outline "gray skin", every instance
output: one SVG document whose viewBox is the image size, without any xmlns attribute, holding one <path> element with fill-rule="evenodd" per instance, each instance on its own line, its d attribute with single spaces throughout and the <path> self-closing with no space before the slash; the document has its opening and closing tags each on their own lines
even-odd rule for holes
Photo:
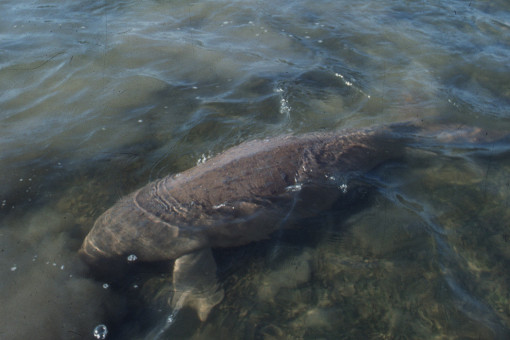
<svg viewBox="0 0 510 340">
<path fill-rule="evenodd" d="M 405 143 L 401 134 L 393 128 L 381 128 L 376 130 L 359 130 L 342 133 L 316 133 L 299 136 L 284 136 L 263 140 L 255 140 L 238 145 L 207 161 L 181 173 L 152 182 L 122 199 L 100 216 L 85 239 L 80 250 L 82 256 L 88 263 L 100 265 L 103 260 L 125 260 L 128 255 L 133 254 L 141 261 L 151 261 L 172 260 L 204 248 L 229 247 L 238 246 L 266 238 L 282 225 L 282 221 L 291 213 L 303 217 L 315 209 L 296 209 L 296 202 L 305 207 L 327 208 L 341 197 L 342 192 L 332 177 L 341 177 L 351 191 L 350 181 L 386 161 L 402 156 Z M 319 195 L 304 195 L 315 191 Z"/>
<path fill-rule="evenodd" d="M 356 189 L 356 178 L 384 162 L 402 156 L 405 143 L 402 136 L 409 132 L 405 125 L 396 130 L 404 130 L 404 134 L 395 131 L 395 127 L 339 133 L 317 133 L 300 136 L 286 136 L 246 142 L 179 174 L 154 181 L 122 199 L 100 216 L 83 242 L 80 253 L 87 262 L 107 271 L 121 266 L 110 265 L 125 263 L 128 256 L 134 254 L 140 262 L 174 260 L 172 280 L 173 293 L 168 301 L 174 316 L 184 305 L 195 309 L 200 320 L 205 322 L 211 310 L 224 298 L 224 292 L 216 279 L 216 265 L 210 248 L 239 246 L 268 237 L 292 218 L 301 218 L 327 208 L 342 198 L 347 200 Z M 160 332 L 171 326 L 171 322 L 166 322 Z"/>
<path fill-rule="evenodd" d="M 154 338 L 158 338 L 171 325 L 176 313 L 185 305 L 195 309 L 200 320 L 205 321 L 211 310 L 224 298 L 224 292 L 216 279 L 216 264 L 210 248 L 239 246 L 268 237 L 278 229 L 286 225 L 289 219 L 308 216 L 328 208 L 335 202 L 357 198 L 351 195 L 363 181 L 358 181 L 364 174 L 387 161 L 404 157 L 408 146 L 415 142 L 419 145 L 457 145 L 461 147 L 470 143 L 484 143 L 489 135 L 477 128 L 440 126 L 418 127 L 408 124 L 398 124 L 387 127 L 336 133 L 317 133 L 300 136 L 286 136 L 246 142 L 179 174 L 152 182 L 122 199 L 98 218 L 83 243 L 80 253 L 87 262 L 108 271 L 121 266 L 111 267 L 112 262 L 125 263 L 128 255 L 135 254 L 140 262 L 174 260 L 172 280 L 173 292 L 168 302 L 173 311 Z M 502 145 L 507 146 L 510 138 L 506 135 Z M 495 144 L 490 143 L 492 151 Z"/>
</svg>

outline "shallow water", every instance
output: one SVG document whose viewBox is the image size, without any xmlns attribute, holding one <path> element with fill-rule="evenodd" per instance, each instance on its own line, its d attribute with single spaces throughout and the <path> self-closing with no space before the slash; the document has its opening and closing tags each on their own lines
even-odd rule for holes
<svg viewBox="0 0 510 340">
<path fill-rule="evenodd" d="M 92 339 L 94 327 L 104 323 L 109 329 L 107 339 L 181 338 L 186 339 L 404 338 L 503 339 L 510 335 L 510 229 L 510 163 L 509 140 L 482 144 L 450 144 L 422 141 L 410 146 L 405 160 L 383 166 L 365 178 L 377 188 L 365 201 L 301 221 L 274 239 L 234 249 L 215 250 L 220 281 L 227 294 L 203 324 L 187 308 L 175 314 L 168 306 L 170 271 L 163 267 L 141 269 L 122 280 L 107 282 L 94 276 L 75 254 L 95 219 L 120 197 L 154 179 L 182 171 L 242 141 L 291 133 L 364 127 L 414 120 L 480 127 L 492 141 L 510 128 L 508 109 L 510 102 L 510 4 L 506 1 L 209 1 L 95 1 L 3 0 L 0 7 L 0 162 L 0 337 L 12 339 Z M 168 328 L 164 322 L 169 315 L 175 318 Z"/>
</svg>

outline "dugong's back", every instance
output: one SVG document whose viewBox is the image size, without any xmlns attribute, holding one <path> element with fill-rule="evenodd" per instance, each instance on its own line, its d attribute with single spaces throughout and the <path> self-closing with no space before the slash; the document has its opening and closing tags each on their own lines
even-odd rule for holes
<svg viewBox="0 0 510 340">
<path fill-rule="evenodd" d="M 298 137 L 286 136 L 248 142 L 233 148 L 187 171 L 155 181 L 125 197 L 99 217 L 82 245 L 81 252 L 87 261 L 94 262 L 104 259 L 124 258 L 133 253 L 142 261 L 150 261 L 174 259 L 204 247 L 237 246 L 266 237 L 278 227 L 278 222 L 291 208 L 294 192 L 291 188 L 297 184 L 323 180 L 326 173 L 363 172 L 400 153 L 398 144 L 384 130 L 370 131 L 366 130 L 343 134 L 311 134 Z"/>
</svg>

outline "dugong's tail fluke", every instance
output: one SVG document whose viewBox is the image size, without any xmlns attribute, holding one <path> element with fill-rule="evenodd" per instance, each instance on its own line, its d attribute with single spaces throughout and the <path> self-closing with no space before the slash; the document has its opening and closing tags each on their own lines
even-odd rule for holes
<svg viewBox="0 0 510 340">
<path fill-rule="evenodd" d="M 209 248 L 239 246 L 269 237 L 290 217 L 300 218 L 331 207 L 340 200 L 351 199 L 343 192 L 347 186 L 350 192 L 356 192 L 355 187 L 363 185 L 363 175 L 386 162 L 405 158 L 409 148 L 431 148 L 448 144 L 485 143 L 500 137 L 475 128 L 455 125 L 401 123 L 380 127 L 339 132 L 313 133 L 297 136 L 286 135 L 267 139 L 245 142 L 177 175 L 166 177 L 148 184 L 122 199 L 99 217 L 84 241 L 80 252 L 87 262 L 99 265 L 115 260 L 127 261 L 128 256 L 133 255 L 141 262 L 175 260 L 173 281 L 176 294 L 170 303 L 177 311 L 182 303 L 196 309 L 201 320 L 205 320 L 210 311 L 223 297 L 223 292 L 217 285 L 215 277 L 215 265 Z M 347 181 L 346 185 L 335 185 L 333 178 L 341 178 Z"/>
<path fill-rule="evenodd" d="M 409 146 L 418 148 L 451 143 L 482 143 L 499 138 L 480 129 L 460 125 L 442 124 L 400 123 L 379 127 L 339 132 L 313 133 L 300 136 L 281 136 L 268 139 L 245 142 L 222 153 L 195 167 L 174 176 L 169 176 L 151 183 L 122 199 L 100 216 L 83 242 L 80 253 L 88 263 L 99 264 L 113 260 L 126 261 L 127 256 L 134 255 L 142 262 L 172 260 L 206 247 L 225 247 L 238 246 L 267 237 L 278 228 L 279 224 L 291 208 L 296 197 L 292 190 L 304 186 L 320 188 L 326 177 L 354 178 L 373 169 L 385 162 L 401 158 L 405 155 Z"/>
</svg>

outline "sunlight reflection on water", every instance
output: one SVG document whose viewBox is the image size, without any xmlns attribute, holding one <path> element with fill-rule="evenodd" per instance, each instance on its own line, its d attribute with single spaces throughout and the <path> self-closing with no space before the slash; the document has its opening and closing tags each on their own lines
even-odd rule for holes
<svg viewBox="0 0 510 340">
<path fill-rule="evenodd" d="M 185 308 L 178 314 L 168 310 L 170 274 L 167 266 L 140 270 L 118 282 L 98 279 L 75 255 L 96 217 L 124 195 L 154 179 L 192 167 L 245 140 L 314 131 L 364 127 L 413 120 L 474 126 L 492 137 L 494 131 L 510 131 L 507 108 L 510 98 L 508 87 L 510 7 L 507 1 L 478 2 L 332 1 L 195 1 L 20 1 L 1 2 L 0 45 L 0 283 L 0 334 L 7 338 L 84 338 L 102 324 L 108 325 L 108 339 L 143 338 L 153 333 L 170 314 L 172 327 L 162 329 L 161 338 L 316 338 L 320 337 L 371 338 L 405 337 L 506 338 L 510 328 L 508 281 L 510 199 L 508 141 L 445 147 L 446 139 L 437 144 L 415 143 L 403 161 L 383 166 L 364 180 L 377 188 L 360 206 L 343 206 L 314 218 L 303 220 L 273 239 L 239 249 L 216 249 L 220 279 L 227 295 L 204 324 Z M 331 174 L 340 189 L 352 195 L 350 182 Z M 300 192 L 301 186 L 288 187 L 289 192 Z"/>
</svg>

